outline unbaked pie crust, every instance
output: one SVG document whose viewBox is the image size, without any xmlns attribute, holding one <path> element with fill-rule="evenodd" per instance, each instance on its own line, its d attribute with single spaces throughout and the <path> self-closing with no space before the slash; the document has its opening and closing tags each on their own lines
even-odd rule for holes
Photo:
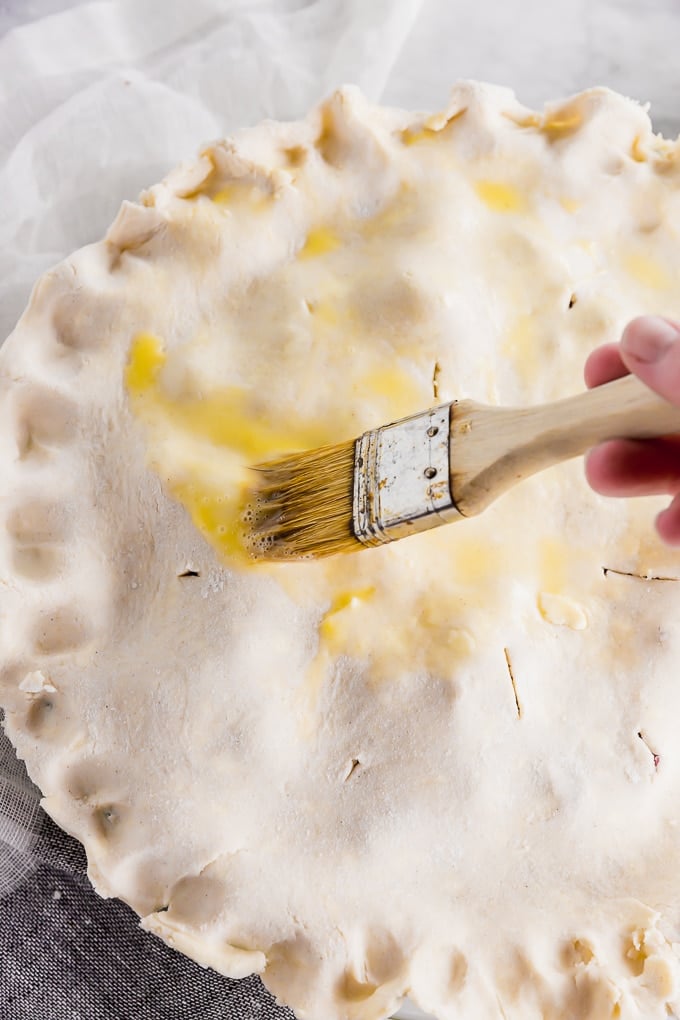
<svg viewBox="0 0 680 1020">
<path fill-rule="evenodd" d="M 356 436 L 364 429 L 458 396 L 513 405 L 553 399 L 581 390 L 584 356 L 642 311 L 680 316 L 680 148 L 655 136 L 641 106 L 600 88 L 533 113 L 505 89 L 461 82 L 443 112 L 428 117 L 370 105 L 355 89 L 341 90 L 299 123 L 266 123 L 215 146 L 122 209 L 105 240 L 77 252 L 39 280 L 27 310 L 0 354 L 0 693 L 8 733 L 43 793 L 46 812 L 84 843 L 95 889 L 131 904 L 147 929 L 198 961 L 234 978 L 257 972 L 278 997 L 312 1020 L 379 1020 L 407 995 L 443 1020 L 664 1019 L 680 1007 L 680 559 L 656 541 L 651 524 L 656 501 L 607 501 L 588 490 L 578 461 L 553 469 L 512 491 L 478 519 L 356 555 L 319 562 L 252 566 L 238 549 L 239 489 L 254 459 Z"/>
</svg>

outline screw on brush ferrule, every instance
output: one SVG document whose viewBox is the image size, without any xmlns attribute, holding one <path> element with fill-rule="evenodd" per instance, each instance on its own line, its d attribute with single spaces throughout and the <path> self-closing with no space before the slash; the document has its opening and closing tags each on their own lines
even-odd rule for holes
<svg viewBox="0 0 680 1020">
<path fill-rule="evenodd" d="M 355 444 L 353 503 L 353 525 L 356 538 L 366 545 L 378 545 L 416 533 L 462 517 L 452 498 L 450 479 L 450 404 L 445 404 L 364 434 Z"/>
</svg>

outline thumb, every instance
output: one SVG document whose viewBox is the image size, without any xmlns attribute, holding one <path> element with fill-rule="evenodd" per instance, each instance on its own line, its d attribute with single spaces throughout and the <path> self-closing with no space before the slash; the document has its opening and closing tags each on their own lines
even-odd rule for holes
<svg viewBox="0 0 680 1020">
<path fill-rule="evenodd" d="M 663 398 L 680 407 L 680 324 L 664 318 L 655 316 L 642 316 L 631 321 L 625 329 L 621 340 L 620 349 L 621 357 L 627 368 Z"/>
</svg>

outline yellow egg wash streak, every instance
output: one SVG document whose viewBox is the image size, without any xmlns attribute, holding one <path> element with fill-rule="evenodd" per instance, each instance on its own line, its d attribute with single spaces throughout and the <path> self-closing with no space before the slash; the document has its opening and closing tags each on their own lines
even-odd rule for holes
<svg viewBox="0 0 680 1020">
<path fill-rule="evenodd" d="M 169 471 L 168 484 L 172 494 L 184 504 L 198 529 L 223 557 L 235 557 L 243 564 L 249 562 L 244 543 L 244 524 L 245 494 L 254 481 L 247 467 L 285 452 L 310 448 L 327 438 L 320 428 L 283 428 L 265 421 L 244 390 L 235 387 L 223 388 L 204 394 L 185 393 L 171 398 L 163 384 L 162 371 L 169 358 L 160 340 L 150 334 L 142 333 L 135 337 L 131 346 L 125 380 L 134 411 L 160 441 L 154 447 L 163 467 Z M 164 453 L 174 443 L 174 451 L 163 465 Z"/>
<path fill-rule="evenodd" d="M 526 201 L 523 195 L 513 186 L 500 181 L 482 179 L 475 183 L 475 190 L 480 199 L 494 212 L 510 213 L 523 211 L 526 207 Z"/>
</svg>

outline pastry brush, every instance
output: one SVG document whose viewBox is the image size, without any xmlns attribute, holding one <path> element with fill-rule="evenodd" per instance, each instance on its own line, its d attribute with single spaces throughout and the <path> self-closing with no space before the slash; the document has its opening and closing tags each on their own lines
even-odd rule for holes
<svg viewBox="0 0 680 1020">
<path fill-rule="evenodd" d="M 365 433 L 356 440 L 291 455 L 255 467 L 258 481 L 246 514 L 249 531 L 246 542 L 254 557 L 277 560 L 314 558 L 376 546 L 479 514 L 513 485 L 543 469 L 582 454 L 602 441 L 619 437 L 642 439 L 680 432 L 680 409 L 663 400 L 632 375 L 552 403 L 522 409 L 482 405 L 467 399 L 437 406 Z"/>
</svg>

